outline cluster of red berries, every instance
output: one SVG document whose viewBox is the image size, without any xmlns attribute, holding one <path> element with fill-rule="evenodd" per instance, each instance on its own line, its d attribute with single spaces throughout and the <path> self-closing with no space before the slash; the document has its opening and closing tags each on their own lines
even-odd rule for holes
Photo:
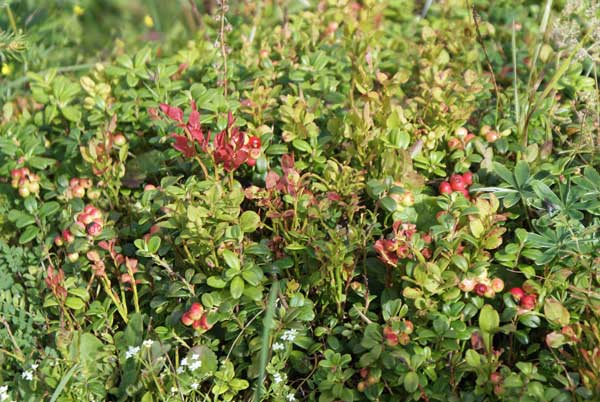
<svg viewBox="0 0 600 402">
<path fill-rule="evenodd" d="M 370 386 L 376 384 L 381 380 L 369 372 L 371 371 L 367 368 L 361 368 L 359 371 L 359 375 L 363 380 L 358 383 L 357 386 L 357 390 L 360 392 L 364 392 L 368 386 Z"/>
<path fill-rule="evenodd" d="M 399 344 L 403 345 L 407 345 L 410 341 L 410 334 L 412 334 L 414 327 L 413 323 L 409 320 L 403 319 L 400 324 L 400 329 L 395 329 L 388 325 L 383 328 L 383 336 L 387 345 L 390 346 L 395 346 Z"/>
<path fill-rule="evenodd" d="M 455 130 L 455 136 L 451 137 L 447 142 L 448 146 L 451 150 L 457 150 L 455 149 L 463 150 L 465 147 L 475 136 L 473 133 L 469 133 L 467 129 L 463 127 L 460 127 Z"/>
<path fill-rule="evenodd" d="M 413 236 L 417 233 L 416 225 L 408 223 L 402 223 L 400 220 L 393 223 L 393 238 L 377 240 L 374 245 L 375 252 L 377 251 L 379 259 L 383 262 L 391 266 L 396 266 L 400 259 L 413 258 L 412 245 Z M 432 241 L 432 236 L 425 232 L 421 237 L 426 246 L 420 249 L 421 254 L 428 260 L 431 256 L 431 250 L 427 247 Z"/>
<path fill-rule="evenodd" d="M 459 174 L 453 174 L 450 178 L 449 182 L 447 181 L 442 182 L 439 186 L 439 190 L 440 194 L 450 194 L 454 192 L 462 192 L 465 197 L 469 197 L 468 187 L 473 183 L 473 175 L 471 172 L 467 172 L 461 175 Z"/>
<path fill-rule="evenodd" d="M 532 310 L 535 308 L 537 301 L 537 295 L 531 291 L 526 291 L 524 288 L 517 287 L 510 289 L 510 293 L 516 302 L 518 302 L 521 309 L 526 310 Z"/>
<path fill-rule="evenodd" d="M 86 190 L 88 190 L 88 197 L 90 194 L 89 190 L 92 186 L 92 180 L 88 178 L 71 178 L 69 182 L 69 186 L 66 192 L 67 198 L 82 198 L 86 195 Z"/>
<path fill-rule="evenodd" d="M 193 303 L 189 310 L 184 313 L 181 318 L 181 322 L 186 326 L 191 326 L 195 329 L 209 330 L 213 326 L 208 323 L 208 312 L 204 311 L 203 306 L 199 303 Z"/>
<path fill-rule="evenodd" d="M 102 232 L 104 224 L 101 211 L 97 208 L 93 206 L 88 204 L 84 208 L 83 212 L 79 213 L 76 217 L 76 221 L 85 228 L 87 234 L 92 237 L 98 237 Z"/>
<path fill-rule="evenodd" d="M 459 287 L 462 291 L 467 293 L 472 291 L 476 294 L 481 297 L 491 298 L 495 297 L 496 293 L 501 292 L 504 288 L 504 283 L 502 279 L 498 278 L 490 279 L 486 277 L 484 278 L 465 278 L 459 283 Z"/>
<path fill-rule="evenodd" d="M 40 189 L 39 182 L 40 178 L 36 173 L 32 173 L 28 168 L 25 167 L 21 168 L 16 168 L 11 171 L 11 184 L 14 189 L 18 188 L 18 192 L 20 196 L 24 198 L 27 197 L 31 194 L 38 194 Z"/>
<path fill-rule="evenodd" d="M 493 130 L 490 126 L 486 125 L 485 125 L 481 127 L 480 132 L 481 136 L 485 138 L 487 142 L 492 143 L 498 140 L 500 137 L 497 131 Z"/>
<path fill-rule="evenodd" d="M 247 144 L 250 148 L 248 154 L 248 159 L 246 160 L 246 164 L 251 167 L 256 164 L 256 160 L 260 157 L 261 149 L 261 142 L 260 138 L 256 136 L 249 137 L 248 144 Z"/>
</svg>

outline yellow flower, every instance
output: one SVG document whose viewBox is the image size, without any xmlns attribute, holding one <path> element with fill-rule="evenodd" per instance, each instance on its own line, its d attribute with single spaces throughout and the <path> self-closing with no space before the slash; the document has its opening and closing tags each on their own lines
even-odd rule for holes
<svg viewBox="0 0 600 402">
<path fill-rule="evenodd" d="M 78 5 L 74 5 L 73 8 L 73 12 L 78 16 L 80 16 L 84 14 L 84 8 Z"/>
<path fill-rule="evenodd" d="M 154 26 L 154 22 L 152 17 L 150 15 L 146 15 L 144 18 L 144 25 L 145 23 L 146 27 L 151 28 Z"/>
<path fill-rule="evenodd" d="M 7 76 L 11 74 L 13 70 L 11 66 L 7 64 L 3 64 L 1 70 L 2 75 L 3 75 Z"/>
</svg>

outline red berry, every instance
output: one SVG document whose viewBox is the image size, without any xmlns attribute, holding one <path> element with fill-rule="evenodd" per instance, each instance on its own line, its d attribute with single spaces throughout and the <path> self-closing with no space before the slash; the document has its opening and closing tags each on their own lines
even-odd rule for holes
<svg viewBox="0 0 600 402">
<path fill-rule="evenodd" d="M 465 188 L 465 184 L 461 175 L 452 175 L 450 179 L 450 183 L 452 190 L 457 191 L 461 191 Z"/>
<path fill-rule="evenodd" d="M 66 243 L 70 243 L 74 241 L 74 236 L 70 231 L 69 229 L 64 229 L 61 234 L 63 239 Z"/>
<path fill-rule="evenodd" d="M 256 159 L 249 158 L 246 160 L 246 164 L 251 167 L 255 166 L 256 162 Z"/>
<path fill-rule="evenodd" d="M 64 243 L 62 237 L 59 235 L 58 235 L 54 238 L 54 242 L 56 246 L 62 246 Z"/>
<path fill-rule="evenodd" d="M 261 147 L 261 142 L 260 138 L 256 136 L 252 136 L 249 140 L 249 146 L 254 149 L 257 149 Z"/>
<path fill-rule="evenodd" d="M 465 188 L 459 191 L 464 195 L 465 198 L 469 199 L 469 191 Z"/>
<path fill-rule="evenodd" d="M 103 228 L 100 224 L 96 222 L 91 222 L 93 223 L 88 224 L 86 228 L 87 234 L 93 237 L 95 237 L 99 236 L 102 232 Z"/>
<path fill-rule="evenodd" d="M 193 324 L 194 320 L 191 319 L 190 316 L 189 312 L 187 312 L 182 315 L 181 320 L 184 325 L 189 326 Z"/>
<path fill-rule="evenodd" d="M 119 133 L 119 134 L 114 135 L 113 140 L 113 141 L 117 146 L 121 146 L 125 145 L 127 141 L 124 135 Z"/>
<path fill-rule="evenodd" d="M 383 335 L 385 339 L 388 346 L 395 346 L 399 343 L 399 339 L 397 334 L 393 331 L 391 327 L 387 326 L 383 328 Z"/>
<path fill-rule="evenodd" d="M 203 306 L 199 303 L 193 303 L 188 312 L 192 320 L 200 320 L 204 312 Z"/>
<path fill-rule="evenodd" d="M 195 320 L 192 325 L 193 328 L 196 329 L 200 328 L 201 326 L 201 320 Z"/>
<path fill-rule="evenodd" d="M 491 143 L 495 142 L 499 137 L 496 131 L 489 131 L 485 136 L 486 140 Z"/>
<path fill-rule="evenodd" d="M 498 372 L 492 372 L 490 376 L 490 382 L 493 384 L 499 384 L 502 380 L 503 379 L 502 375 Z"/>
<path fill-rule="evenodd" d="M 211 329 L 212 327 L 212 325 L 208 323 L 208 317 L 207 313 L 204 313 L 200 320 L 200 325 L 202 329 L 207 330 Z"/>
<path fill-rule="evenodd" d="M 476 285 L 475 285 L 474 289 L 475 293 L 479 296 L 484 296 L 486 293 L 488 289 L 488 287 L 484 284 L 480 283 Z"/>
<path fill-rule="evenodd" d="M 449 139 L 447 143 L 449 149 L 453 150 L 462 148 L 462 144 L 460 140 L 455 137 L 453 137 Z"/>
<path fill-rule="evenodd" d="M 452 188 L 449 182 L 443 181 L 439 186 L 439 190 L 440 194 L 448 194 L 452 193 Z"/>
<path fill-rule="evenodd" d="M 536 296 L 534 295 L 526 295 L 520 300 L 520 305 L 523 309 L 530 310 L 534 308 L 536 304 Z"/>
<path fill-rule="evenodd" d="M 473 182 L 473 176 L 472 172 L 467 172 L 462 175 L 462 178 L 466 186 L 470 186 Z"/>
<path fill-rule="evenodd" d="M 509 291 L 514 299 L 518 302 L 525 296 L 525 292 L 520 288 L 517 287 L 510 289 L 510 291 Z"/>
<path fill-rule="evenodd" d="M 502 279 L 500 278 L 494 278 L 491 282 L 491 286 L 495 293 L 496 292 L 501 292 L 504 288 L 504 283 Z"/>
</svg>

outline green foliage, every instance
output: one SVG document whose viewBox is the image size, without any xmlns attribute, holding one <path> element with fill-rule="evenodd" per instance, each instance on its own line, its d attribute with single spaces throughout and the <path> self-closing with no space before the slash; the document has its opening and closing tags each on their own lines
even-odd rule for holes
<svg viewBox="0 0 600 402">
<path fill-rule="evenodd" d="M 255 401 L 571 401 L 600 399 L 600 229 L 600 181 L 596 35 L 599 15 L 590 4 L 472 1 L 473 10 L 458 1 L 433 2 L 424 19 L 417 16 L 422 4 L 409 0 L 234 2 L 83 1 L 75 2 L 23 0 L 0 3 L 0 257 L 0 400 Z"/>
</svg>

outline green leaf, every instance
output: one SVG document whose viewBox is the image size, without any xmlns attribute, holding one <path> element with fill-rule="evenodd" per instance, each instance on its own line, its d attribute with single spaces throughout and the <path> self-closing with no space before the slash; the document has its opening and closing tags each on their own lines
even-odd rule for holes
<svg viewBox="0 0 600 402">
<path fill-rule="evenodd" d="M 511 186 L 516 188 L 517 186 L 514 180 L 512 173 L 503 165 L 499 163 L 495 162 L 494 162 L 493 166 L 494 168 L 494 172 L 500 176 L 503 180 L 511 185 Z"/>
<path fill-rule="evenodd" d="M 240 217 L 240 226 L 241 230 L 245 233 L 251 233 L 255 231 L 259 226 L 261 221 L 260 216 L 256 212 L 252 211 L 244 211 Z"/>
<path fill-rule="evenodd" d="M 489 333 L 494 333 L 499 327 L 500 320 L 498 312 L 490 305 L 486 303 L 483 307 L 480 312 L 479 319 L 479 326 L 482 331 Z"/>
<path fill-rule="evenodd" d="M 42 218 L 46 218 L 56 213 L 60 210 L 60 205 L 59 203 L 54 201 L 50 201 L 43 204 L 41 208 L 39 209 L 39 213 Z"/>
<path fill-rule="evenodd" d="M 544 302 L 544 312 L 546 319 L 552 323 L 562 326 L 568 325 L 570 321 L 570 313 L 559 301 L 554 298 L 547 298 Z"/>
<path fill-rule="evenodd" d="M 61 111 L 64 117 L 70 121 L 74 122 L 78 122 L 81 120 L 82 114 L 80 110 L 76 107 L 72 106 L 65 106 L 61 108 Z"/>
<path fill-rule="evenodd" d="M 397 208 L 397 204 L 395 200 L 391 198 L 386 196 L 380 200 L 380 202 L 383 208 L 389 212 L 395 212 Z"/>
<path fill-rule="evenodd" d="M 413 372 L 408 372 L 405 376 L 403 382 L 404 387 L 406 391 L 411 393 L 416 391 L 418 389 L 419 383 L 419 378 L 417 373 Z"/>
<path fill-rule="evenodd" d="M 301 139 L 296 139 L 292 141 L 292 143 L 293 147 L 298 150 L 304 152 L 308 153 L 312 152 L 312 149 L 308 142 L 305 141 Z"/>
<path fill-rule="evenodd" d="M 468 349 L 465 356 L 465 359 L 467 363 L 470 367 L 476 368 L 480 366 L 481 364 L 481 356 L 479 353 L 472 349 Z"/>
<path fill-rule="evenodd" d="M 244 280 L 239 276 L 235 276 L 231 282 L 230 289 L 231 296 L 235 299 L 239 299 L 241 296 L 244 290 Z"/>
<path fill-rule="evenodd" d="M 74 297 L 67 297 L 65 304 L 68 307 L 75 310 L 79 310 L 85 308 L 85 304 L 80 298 L 72 296 Z"/>
<path fill-rule="evenodd" d="M 227 283 L 220 278 L 216 276 L 212 276 L 207 279 L 207 283 L 209 287 L 221 289 L 225 287 Z"/>
<path fill-rule="evenodd" d="M 241 270 L 240 269 L 240 263 L 239 259 L 237 255 L 231 251 L 227 249 L 226 248 L 223 252 L 223 257 L 227 266 L 237 271 Z"/>
<path fill-rule="evenodd" d="M 19 238 L 19 243 L 22 244 L 26 243 L 30 241 L 36 237 L 39 232 L 39 228 L 36 226 L 28 226 Z"/>
<path fill-rule="evenodd" d="M 521 160 L 517 162 L 515 167 L 514 174 L 517 186 L 519 189 L 523 188 L 524 184 L 528 181 L 530 172 L 527 162 Z"/>
<path fill-rule="evenodd" d="M 148 242 L 148 252 L 151 254 L 156 254 L 160 248 L 161 240 L 158 236 L 152 236 Z"/>
</svg>

